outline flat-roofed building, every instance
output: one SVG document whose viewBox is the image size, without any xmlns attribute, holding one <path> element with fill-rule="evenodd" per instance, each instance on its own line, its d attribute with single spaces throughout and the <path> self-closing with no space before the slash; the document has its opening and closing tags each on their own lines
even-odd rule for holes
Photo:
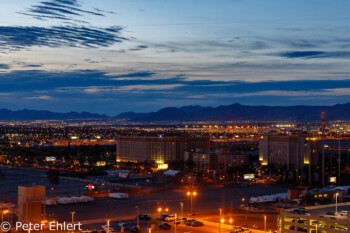
<svg viewBox="0 0 350 233">
<path fill-rule="evenodd" d="M 226 174 L 230 167 L 234 167 L 248 165 L 249 163 L 249 155 L 243 154 L 223 154 L 215 152 L 210 152 L 208 153 L 185 153 L 185 160 L 189 159 L 193 161 L 195 166 L 194 168 L 194 172 L 199 173 L 207 173 L 215 171 L 219 174 Z"/>
<path fill-rule="evenodd" d="M 298 169 L 302 169 L 307 164 L 316 165 L 319 163 L 319 157 L 318 140 L 314 138 L 309 138 L 305 136 L 288 136 L 268 135 L 263 137 L 259 144 L 259 158 L 260 162 L 264 165 L 272 164 L 279 165 L 286 165 L 288 170 Z"/>
<path fill-rule="evenodd" d="M 122 162 L 134 162 L 153 161 L 157 163 L 164 163 L 177 160 L 184 160 L 184 155 L 185 151 L 200 151 L 205 152 L 209 151 L 210 147 L 210 136 L 203 136 L 197 137 L 187 136 L 175 137 L 177 136 L 170 137 L 166 137 L 158 136 L 160 137 L 148 136 L 122 136 L 118 135 L 117 138 L 117 161 Z"/>
</svg>

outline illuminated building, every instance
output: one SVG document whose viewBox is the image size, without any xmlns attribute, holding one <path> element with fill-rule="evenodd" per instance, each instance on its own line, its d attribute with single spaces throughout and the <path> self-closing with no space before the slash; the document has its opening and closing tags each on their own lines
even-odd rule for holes
<svg viewBox="0 0 350 233">
<path fill-rule="evenodd" d="M 117 162 L 134 162 L 153 161 L 159 164 L 163 164 L 171 161 L 180 160 L 184 160 L 184 155 L 185 151 L 200 151 L 207 152 L 210 148 L 210 138 L 205 136 L 203 137 L 168 137 L 140 136 L 117 136 Z"/>
<path fill-rule="evenodd" d="M 210 152 L 208 153 L 185 153 L 185 160 L 192 159 L 195 165 L 194 170 L 197 173 L 204 173 L 216 171 L 219 174 L 226 174 L 230 167 L 235 167 L 247 165 L 249 164 L 249 156 L 244 154 L 222 154 L 215 152 Z"/>
<path fill-rule="evenodd" d="M 259 146 L 259 159 L 263 166 L 264 165 L 272 164 L 279 165 L 286 165 L 288 170 L 297 169 L 301 170 L 304 166 L 309 164 L 314 165 L 318 164 L 319 155 L 318 144 L 318 140 L 314 138 L 310 138 L 303 136 L 282 136 L 268 135 L 262 137 Z"/>
</svg>

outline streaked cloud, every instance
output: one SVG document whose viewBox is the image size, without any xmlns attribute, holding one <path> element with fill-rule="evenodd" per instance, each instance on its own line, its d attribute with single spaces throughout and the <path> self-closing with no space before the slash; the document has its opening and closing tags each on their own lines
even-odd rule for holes
<svg viewBox="0 0 350 233">
<path fill-rule="evenodd" d="M 115 43 L 119 43 L 127 39 L 120 36 L 122 29 L 121 27 L 99 28 L 79 26 L 65 26 L 43 27 L 19 27 L 0 26 L 0 45 L 3 49 L 14 50 L 19 50 L 25 48 L 36 46 L 45 46 L 54 48 L 63 46 L 70 47 L 85 47 L 89 48 L 100 47 L 107 47 Z"/>
<path fill-rule="evenodd" d="M 290 58 L 309 58 L 307 59 L 316 58 L 343 58 L 350 57 L 350 51 L 333 51 L 329 52 L 323 51 L 292 51 L 290 52 L 285 52 L 281 53 L 282 58 L 283 57 Z"/>
<path fill-rule="evenodd" d="M 11 67 L 7 64 L 0 64 L 0 69 L 8 69 Z"/>
<path fill-rule="evenodd" d="M 56 19 L 68 21 L 73 21 L 82 22 L 72 17 L 73 16 L 83 16 L 83 14 L 91 15 L 96 16 L 104 16 L 103 11 L 98 9 L 94 9 L 93 11 L 83 10 L 77 0 L 49 0 L 47 1 L 42 1 L 35 5 L 33 5 L 23 12 L 18 13 L 21 14 L 34 17 L 34 18 L 42 20 L 52 19 Z"/>
</svg>

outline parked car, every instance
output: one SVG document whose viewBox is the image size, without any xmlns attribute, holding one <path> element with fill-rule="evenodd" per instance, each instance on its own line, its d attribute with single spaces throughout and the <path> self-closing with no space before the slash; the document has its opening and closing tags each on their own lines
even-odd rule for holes
<svg viewBox="0 0 350 233">
<path fill-rule="evenodd" d="M 138 227 L 135 226 L 131 227 L 127 230 L 133 233 L 140 233 L 140 229 L 139 231 Z"/>
<path fill-rule="evenodd" d="M 168 222 L 173 221 L 175 220 L 175 216 L 173 215 L 168 215 L 167 218 L 166 216 L 164 220 Z"/>
<path fill-rule="evenodd" d="M 140 220 L 149 221 L 151 220 L 151 217 L 146 214 L 143 214 L 139 215 L 139 218 Z"/>
<path fill-rule="evenodd" d="M 125 223 L 123 222 L 119 222 L 121 223 L 118 223 L 118 226 L 121 228 L 127 229 L 128 227 L 129 226 Z"/>
<path fill-rule="evenodd" d="M 185 217 L 180 217 L 182 218 L 178 218 L 178 220 L 182 221 L 186 221 L 188 219 Z"/>
<path fill-rule="evenodd" d="M 163 215 L 159 216 L 156 220 L 164 221 L 166 217 L 170 216 L 167 214 L 161 214 Z"/>
<path fill-rule="evenodd" d="M 335 216 L 335 212 L 333 211 L 329 211 L 325 213 L 327 214 L 325 215 L 330 215 Z"/>
<path fill-rule="evenodd" d="M 176 220 L 174 220 L 174 224 L 178 225 L 179 224 L 182 222 L 178 219 Z"/>
<path fill-rule="evenodd" d="M 258 229 L 258 227 L 255 223 L 252 227 L 252 228 L 257 229 Z"/>
<path fill-rule="evenodd" d="M 191 226 L 192 222 L 197 221 L 194 219 L 188 219 L 184 222 L 186 226 Z"/>
<path fill-rule="evenodd" d="M 162 223 L 159 225 L 159 229 L 168 230 L 170 230 L 171 226 L 167 223 Z"/>
<path fill-rule="evenodd" d="M 109 232 L 116 232 L 114 228 L 110 226 L 108 228 L 108 225 L 104 225 L 103 224 L 102 229 L 107 232 L 109 228 Z"/>
<path fill-rule="evenodd" d="M 348 211 L 344 210 L 343 210 L 340 212 L 341 216 L 347 216 L 348 215 Z"/>
<path fill-rule="evenodd" d="M 191 224 L 191 226 L 195 227 L 198 226 L 203 226 L 203 222 L 197 221 L 193 221 Z"/>
</svg>

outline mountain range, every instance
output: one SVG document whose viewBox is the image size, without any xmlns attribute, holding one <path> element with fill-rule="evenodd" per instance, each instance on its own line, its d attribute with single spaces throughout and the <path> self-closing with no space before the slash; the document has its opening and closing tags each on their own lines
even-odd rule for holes
<svg viewBox="0 0 350 233">
<path fill-rule="evenodd" d="M 300 121 L 315 121 L 320 120 L 321 114 L 322 112 L 326 112 L 328 120 L 350 120 L 350 103 L 344 104 L 338 104 L 331 106 L 307 106 L 303 105 L 295 106 L 254 106 L 242 105 L 237 103 L 231 105 L 215 107 L 185 106 L 179 108 L 171 107 L 163 108 L 156 112 L 144 113 L 135 113 L 131 112 L 118 115 L 116 118 L 120 118 L 129 119 L 133 121 L 151 122 L 162 121 L 232 121 L 236 120 L 241 121 L 245 120 L 254 121 L 289 121 L 293 120 Z"/>
<path fill-rule="evenodd" d="M 6 109 L 0 109 L 0 120 L 57 120 L 78 119 L 103 119 L 110 118 L 106 115 L 88 113 L 90 112 L 84 112 L 80 113 L 76 112 L 60 113 L 48 111 L 44 111 L 30 110 L 26 109 L 22 110 L 14 111 Z"/>
<path fill-rule="evenodd" d="M 293 106 L 253 106 L 236 104 L 216 107 L 202 107 L 197 105 L 193 106 L 191 105 L 178 108 L 174 107 L 169 107 L 163 108 L 158 111 L 145 113 L 125 112 L 113 117 L 102 114 L 95 114 L 87 112 L 80 113 L 76 112 L 60 113 L 47 111 L 25 110 L 12 111 L 7 109 L 0 109 L 0 120 L 56 120 L 79 119 L 126 119 L 137 122 L 178 121 L 241 121 L 245 120 L 254 121 L 289 121 L 293 120 L 300 121 L 316 121 L 320 120 L 321 112 L 326 112 L 328 120 L 350 120 L 350 103 L 344 104 L 338 104 L 331 106 L 307 106 L 303 105 Z"/>
</svg>

